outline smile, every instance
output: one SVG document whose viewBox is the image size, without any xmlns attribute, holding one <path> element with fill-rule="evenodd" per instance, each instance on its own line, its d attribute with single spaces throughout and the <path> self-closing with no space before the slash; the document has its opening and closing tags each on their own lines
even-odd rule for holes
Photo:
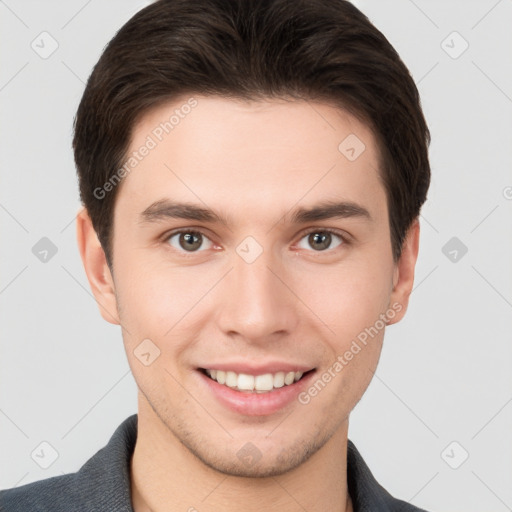
<svg viewBox="0 0 512 512">
<path fill-rule="evenodd" d="M 303 377 L 304 373 L 300 371 L 296 371 L 271 373 L 267 373 L 259 375 L 252 375 L 241 373 L 236 373 L 232 371 L 226 371 L 211 369 L 204 369 L 203 372 L 213 380 L 222 385 L 238 391 L 253 393 L 267 393 L 272 391 L 292 384 L 298 381 Z"/>
</svg>

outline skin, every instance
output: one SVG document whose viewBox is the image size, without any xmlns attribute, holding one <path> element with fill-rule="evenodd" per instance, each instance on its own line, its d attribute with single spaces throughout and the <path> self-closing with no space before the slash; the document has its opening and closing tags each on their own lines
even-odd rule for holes
<svg viewBox="0 0 512 512">
<path fill-rule="evenodd" d="M 104 319 L 121 326 L 127 357 L 138 387 L 138 436 L 131 466 L 132 497 L 135 511 L 194 510 L 204 511 L 259 510 L 352 511 L 346 477 L 346 456 L 349 415 L 369 385 L 379 359 L 385 329 L 381 329 L 306 406 L 295 400 L 272 415 L 249 416 L 227 409 L 205 387 L 196 369 L 213 361 L 287 361 L 312 367 L 320 377 L 365 329 L 372 325 L 394 305 L 401 308 L 387 324 L 395 323 L 404 316 L 412 289 L 420 229 L 416 220 L 409 231 L 399 261 L 393 261 L 385 191 L 379 175 L 379 153 L 371 129 L 351 115 L 325 103 L 278 99 L 253 102 L 195 95 L 198 105 L 125 177 L 118 191 L 114 214 L 112 272 L 85 209 L 78 214 L 78 242 L 87 277 Z M 228 224 L 167 218 L 151 222 L 142 221 L 141 213 L 157 200 L 184 201 L 212 209 L 228 219 Z M 308 222 L 298 225 L 289 222 L 296 207 L 310 207 L 324 200 L 349 201 L 366 209 L 370 215 Z M 151 131 L 188 100 L 183 98 L 151 110 L 135 125 L 129 151 L 139 149 Z M 204 234 L 199 250 L 187 252 L 169 232 L 177 228 L 191 228 Z M 367 147 L 355 161 L 349 161 L 337 148 L 349 134 L 355 134 Z M 323 252 L 308 238 L 308 228 L 338 230 L 346 241 L 335 235 Z M 133 353 L 143 339 L 151 339 L 161 355 L 146 367 Z M 248 235 L 255 239 L 264 252 L 249 264 L 235 250 Z M 258 463 L 248 467 L 236 454 L 249 441 L 262 453 Z"/>
</svg>

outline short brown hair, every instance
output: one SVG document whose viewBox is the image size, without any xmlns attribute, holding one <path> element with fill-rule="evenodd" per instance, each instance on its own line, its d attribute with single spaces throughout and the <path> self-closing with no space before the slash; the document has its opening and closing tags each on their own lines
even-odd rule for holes
<svg viewBox="0 0 512 512">
<path fill-rule="evenodd" d="M 299 99 L 327 101 L 347 110 L 368 124 L 376 138 L 381 157 L 381 173 L 387 196 L 393 255 L 397 261 L 407 231 L 425 200 L 430 181 L 428 153 L 430 134 L 422 112 L 418 91 L 410 74 L 395 50 L 381 32 L 350 2 L 341 0 L 158 0 L 135 15 L 121 28 L 107 46 L 89 78 L 75 118 L 73 146 L 79 181 L 81 199 L 89 214 L 108 261 L 112 262 L 111 244 L 114 205 L 118 186 L 99 198 L 97 192 L 123 165 L 135 123 L 148 109 L 186 94 L 202 94 L 244 99 L 290 97 Z"/>
</svg>

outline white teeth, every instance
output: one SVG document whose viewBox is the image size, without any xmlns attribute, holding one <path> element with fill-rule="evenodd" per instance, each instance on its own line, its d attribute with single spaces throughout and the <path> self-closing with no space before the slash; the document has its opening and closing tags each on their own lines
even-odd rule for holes
<svg viewBox="0 0 512 512">
<path fill-rule="evenodd" d="M 265 375 L 260 375 L 255 378 L 255 384 L 254 388 L 258 391 L 269 391 L 273 389 L 273 375 L 271 374 L 263 374 Z M 242 376 L 240 374 L 239 381 Z"/>
<path fill-rule="evenodd" d="M 273 384 L 275 388 L 279 388 L 284 386 L 285 379 L 285 375 L 284 372 L 279 372 L 274 375 L 274 380 Z"/>
<path fill-rule="evenodd" d="M 294 381 L 295 376 L 295 372 L 288 372 L 285 376 L 284 381 L 285 385 L 289 385 L 293 383 Z"/>
<path fill-rule="evenodd" d="M 229 372 L 226 372 L 226 380 L 225 385 L 229 387 L 237 387 L 238 377 L 236 373 L 231 371 L 227 371 Z"/>
<path fill-rule="evenodd" d="M 218 382 L 231 388 L 236 388 L 241 391 L 254 392 L 267 392 L 287 385 L 291 385 L 301 379 L 303 372 L 278 372 L 274 374 L 269 373 L 256 376 L 241 373 L 239 374 L 232 371 L 212 370 L 206 369 L 207 375 Z"/>
<path fill-rule="evenodd" d="M 255 386 L 255 380 L 254 376 L 250 375 L 243 374 L 239 374 L 238 377 L 237 387 L 241 390 L 246 390 L 250 391 L 254 390 Z"/>
</svg>

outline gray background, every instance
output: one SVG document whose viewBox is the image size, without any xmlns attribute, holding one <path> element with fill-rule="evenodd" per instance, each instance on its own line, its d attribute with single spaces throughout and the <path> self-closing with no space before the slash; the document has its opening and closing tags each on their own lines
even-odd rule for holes
<svg viewBox="0 0 512 512">
<path fill-rule="evenodd" d="M 422 216 L 421 248 L 411 306 L 404 321 L 388 330 L 379 367 L 370 388 L 352 414 L 349 434 L 381 484 L 395 495 L 430 510 L 499 511 L 512 510 L 512 348 L 510 331 L 512 311 L 512 177 L 511 170 L 512 100 L 512 0 L 451 1 L 363 0 L 356 2 L 396 48 L 416 79 L 432 135 L 431 156 L 433 183 Z M 119 423 L 136 410 L 136 387 L 128 367 L 119 328 L 103 321 L 92 298 L 76 247 L 74 221 L 79 204 L 71 146 L 72 120 L 88 75 L 106 43 L 130 16 L 149 2 L 83 0 L 38 2 L 9 0 L 0 4 L 1 43 L 0 98 L 3 119 L 0 129 L 0 208 L 1 240 L 0 309 L 2 333 L 0 367 L 0 489 L 74 471 L 106 443 Z M 58 248 L 42 262 L 31 250 L 45 236 Z M 55 40 L 59 47 L 49 56 L 43 54 L 51 50 Z"/>
</svg>

